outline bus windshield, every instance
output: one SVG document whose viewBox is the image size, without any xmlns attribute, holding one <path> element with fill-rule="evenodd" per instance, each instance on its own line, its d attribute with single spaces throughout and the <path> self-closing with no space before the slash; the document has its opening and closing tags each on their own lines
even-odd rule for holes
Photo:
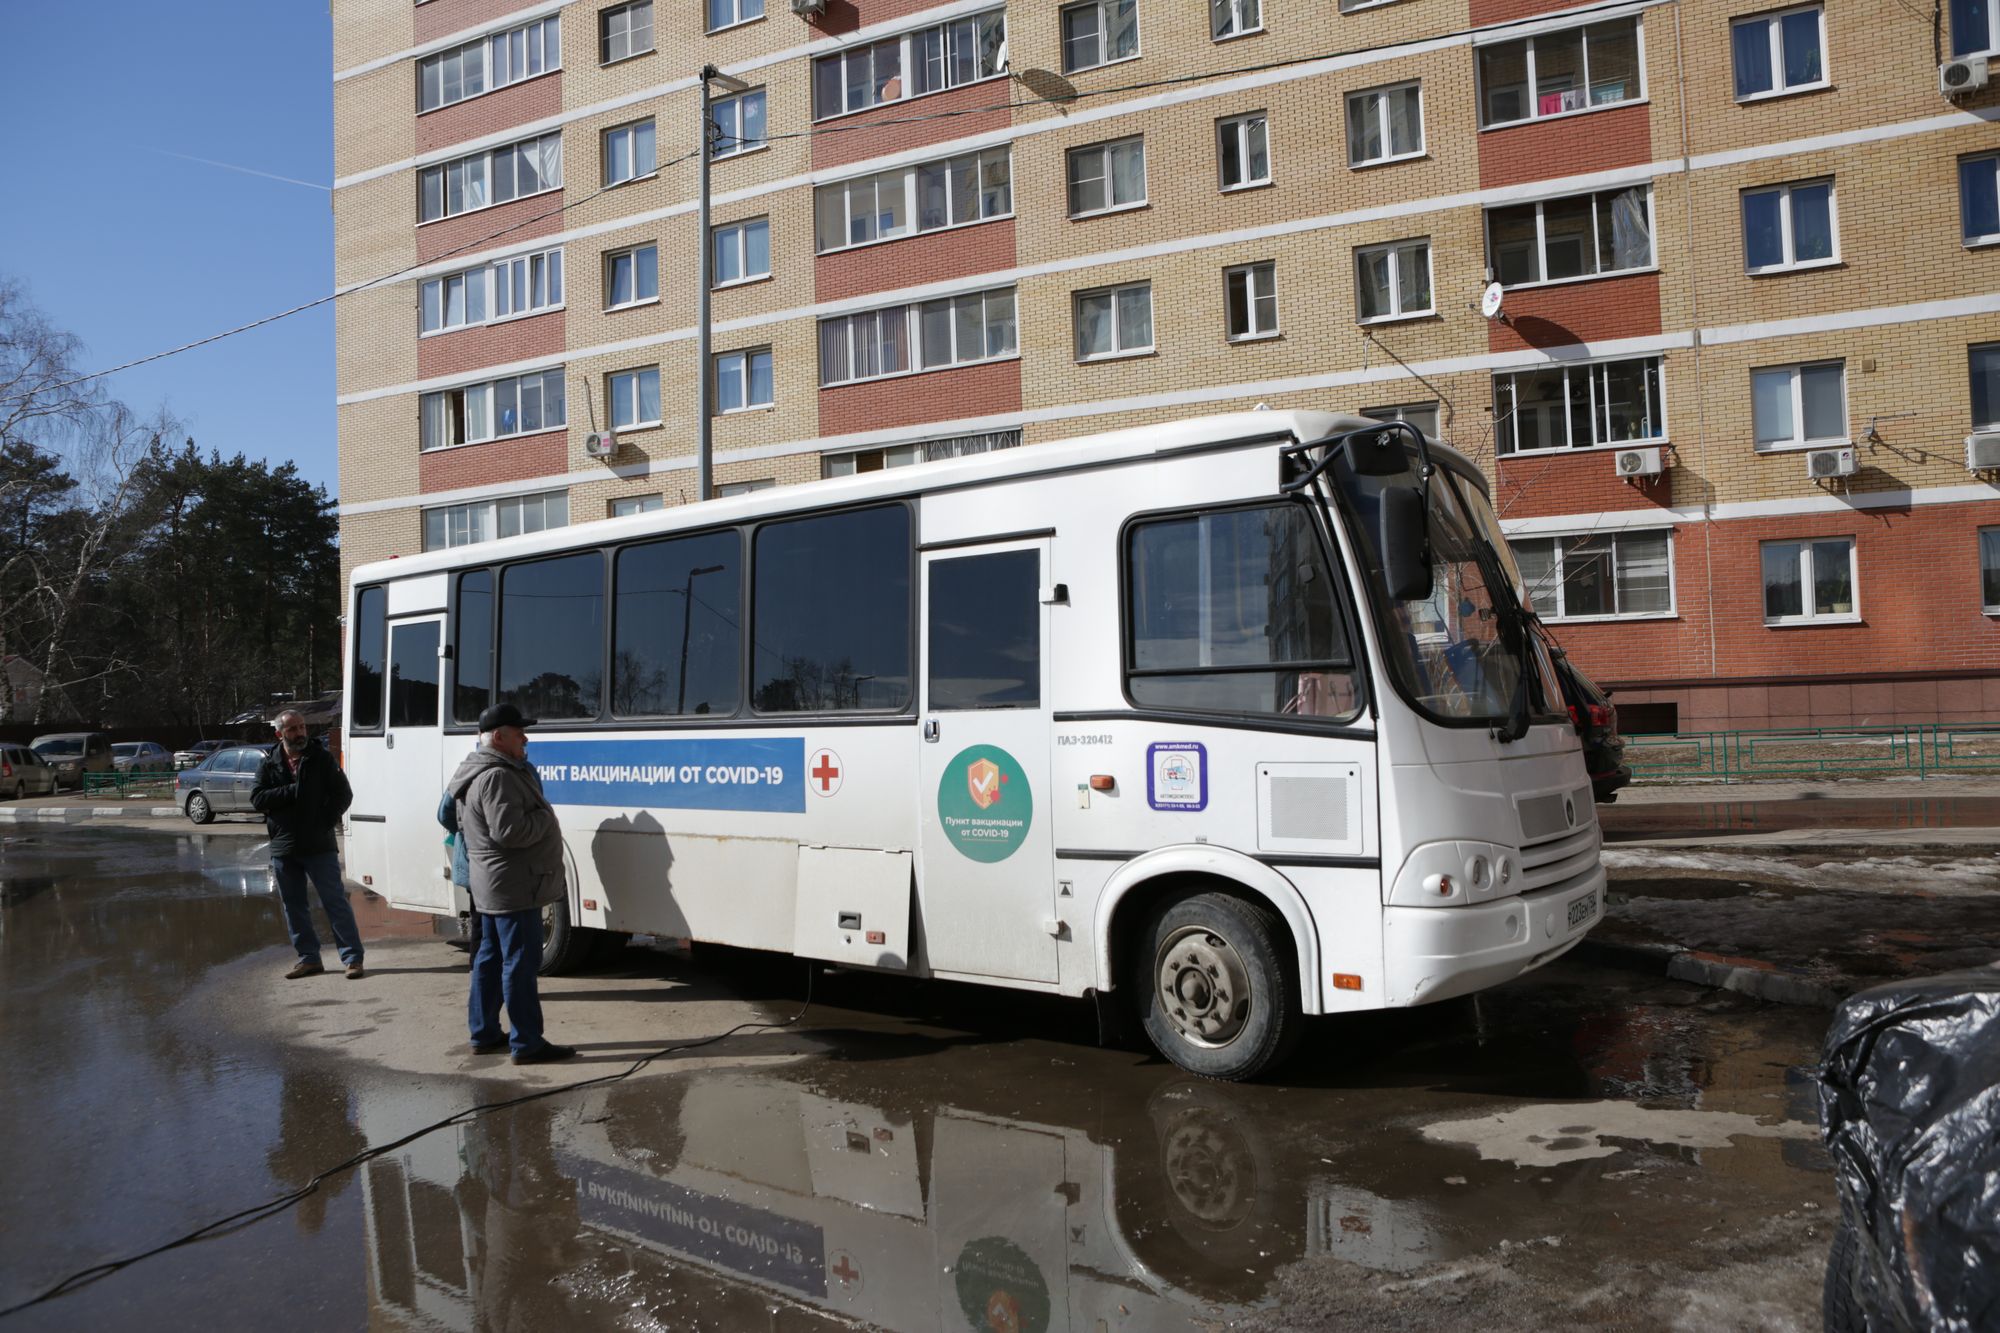
<svg viewBox="0 0 2000 1333">
<path fill-rule="evenodd" d="M 1402 694 L 1423 713 L 1438 721 L 1485 724 L 1514 720 L 1523 709 L 1522 674 L 1529 643 L 1520 576 L 1486 495 L 1443 465 L 1435 468 L 1428 489 L 1428 523 L 1433 569 L 1430 595 L 1415 600 L 1390 597 L 1376 544 L 1380 496 L 1387 486 L 1417 486 L 1419 463 L 1412 453 L 1406 471 L 1387 476 L 1358 474 L 1343 451 L 1329 470 L 1340 509 L 1346 514 L 1365 565 L 1364 580 L 1380 631 L 1389 673 Z"/>
</svg>

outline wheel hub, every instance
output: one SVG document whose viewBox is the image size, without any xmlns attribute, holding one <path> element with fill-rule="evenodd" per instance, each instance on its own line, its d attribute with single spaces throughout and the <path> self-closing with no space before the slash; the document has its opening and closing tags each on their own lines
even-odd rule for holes
<svg viewBox="0 0 2000 1333">
<path fill-rule="evenodd" d="M 1193 1044 L 1210 1047 L 1224 1046 L 1241 1035 L 1251 1015 L 1249 972 L 1233 945 L 1214 931 L 1200 927 L 1183 927 L 1165 941 L 1158 952 L 1156 972 L 1158 996 L 1164 1016 L 1179 1035 Z"/>
</svg>

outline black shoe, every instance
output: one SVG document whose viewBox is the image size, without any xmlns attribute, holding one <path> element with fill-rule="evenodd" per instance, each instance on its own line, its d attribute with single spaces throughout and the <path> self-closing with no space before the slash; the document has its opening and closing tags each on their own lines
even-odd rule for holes
<svg viewBox="0 0 2000 1333">
<path fill-rule="evenodd" d="M 516 1065 L 538 1064 L 559 1061 L 574 1057 L 577 1051 L 573 1048 L 545 1042 L 539 1046 L 513 1055 L 512 1063 Z"/>
<path fill-rule="evenodd" d="M 473 1042 L 470 1046 L 471 1052 L 475 1055 L 487 1055 L 506 1054 L 510 1048 L 509 1039 L 504 1035 L 497 1040 L 490 1042 Z"/>
</svg>

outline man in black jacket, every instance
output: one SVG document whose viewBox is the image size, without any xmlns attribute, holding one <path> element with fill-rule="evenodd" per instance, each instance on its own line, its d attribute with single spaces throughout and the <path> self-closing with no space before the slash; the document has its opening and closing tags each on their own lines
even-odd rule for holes
<svg viewBox="0 0 2000 1333">
<path fill-rule="evenodd" d="M 349 980 L 363 977 L 363 947 L 343 883 L 336 842 L 338 823 L 352 801 L 351 786 L 329 751 L 309 741 L 302 715 L 289 709 L 275 721 L 280 742 L 269 751 L 258 769 L 251 804 L 266 817 L 272 869 L 280 894 L 288 930 L 298 961 L 285 976 L 295 979 L 323 973 L 320 944 L 312 922 L 307 891 L 308 879 L 317 891 Z"/>
</svg>

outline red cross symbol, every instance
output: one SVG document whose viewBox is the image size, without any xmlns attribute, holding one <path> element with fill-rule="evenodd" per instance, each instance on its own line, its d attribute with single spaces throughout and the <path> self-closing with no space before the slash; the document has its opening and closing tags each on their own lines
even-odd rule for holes
<svg viewBox="0 0 2000 1333">
<path fill-rule="evenodd" d="M 831 1271 L 840 1280 L 843 1285 L 850 1285 L 856 1282 L 860 1277 L 860 1270 L 854 1266 L 850 1256 L 843 1252 L 838 1255 L 838 1262 Z"/>
<path fill-rule="evenodd" d="M 813 789 L 817 795 L 829 796 L 835 793 L 841 785 L 842 767 L 838 756 L 830 750 L 821 750 L 815 753 L 809 775 L 817 785 Z"/>
</svg>

